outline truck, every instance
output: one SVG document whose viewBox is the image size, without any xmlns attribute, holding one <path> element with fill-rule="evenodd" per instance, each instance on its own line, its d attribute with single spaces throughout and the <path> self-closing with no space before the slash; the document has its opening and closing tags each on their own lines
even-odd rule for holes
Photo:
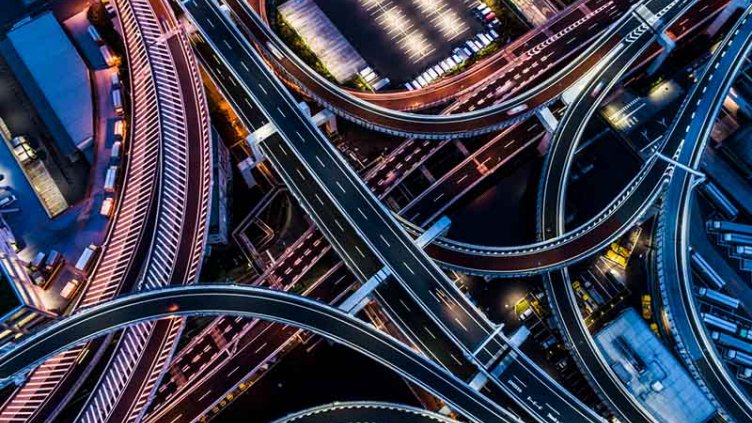
<svg viewBox="0 0 752 423">
<path fill-rule="evenodd" d="M 113 106 L 117 114 L 122 116 L 124 114 L 124 110 L 121 93 L 119 88 L 117 89 L 113 89 L 112 92 L 112 98 Z"/>
<path fill-rule="evenodd" d="M 120 163 L 121 157 L 121 151 L 122 143 L 119 141 L 115 141 L 112 146 L 110 160 L 112 164 L 117 165 Z"/>
<path fill-rule="evenodd" d="M 79 272 L 86 274 L 90 269 L 94 262 L 94 259 L 97 253 L 98 253 L 99 247 L 91 243 L 89 246 L 85 248 L 75 265 L 75 269 Z"/>
<path fill-rule="evenodd" d="M 117 63 L 117 58 L 112 52 L 108 46 L 104 45 L 101 46 L 100 47 L 100 52 L 103 58 L 107 65 L 111 67 L 116 65 Z"/>
<path fill-rule="evenodd" d="M 113 213 L 115 200 L 111 197 L 108 197 L 104 199 L 100 209 L 100 214 L 107 217 L 111 217 L 112 213 Z"/>
<path fill-rule="evenodd" d="M 49 273 L 54 273 L 57 269 L 59 267 L 63 264 L 63 255 L 56 250 L 51 250 L 45 261 L 45 271 Z"/>
<path fill-rule="evenodd" d="M 118 167 L 113 165 L 108 168 L 105 178 L 104 189 L 105 192 L 114 193 L 117 181 L 117 177 Z"/>
<path fill-rule="evenodd" d="M 120 141 L 121 143 L 124 139 L 125 133 L 125 121 L 121 119 L 118 119 L 114 124 L 113 128 L 113 132 L 115 141 Z"/>
<path fill-rule="evenodd" d="M 45 257 L 46 259 L 46 255 L 44 252 L 40 251 L 35 256 L 29 264 L 29 269 L 33 271 L 35 271 L 39 269 L 44 263 Z"/>
<path fill-rule="evenodd" d="M 652 317 L 652 300 L 650 295 L 646 294 L 642 295 L 642 299 L 641 303 L 642 307 L 642 317 L 646 320 L 650 320 Z"/>
</svg>

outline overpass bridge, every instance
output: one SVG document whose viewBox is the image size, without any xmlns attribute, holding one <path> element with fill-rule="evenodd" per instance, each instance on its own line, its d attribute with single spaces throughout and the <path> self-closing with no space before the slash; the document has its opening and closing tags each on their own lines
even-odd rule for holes
<svg viewBox="0 0 752 423">
<path fill-rule="evenodd" d="M 590 26 L 606 27 L 621 8 L 614 2 L 607 2 L 576 21 L 561 29 L 552 38 L 545 38 L 537 43 L 533 41 L 526 43 L 517 61 L 505 70 L 505 77 L 512 86 L 518 82 L 514 78 L 523 68 L 542 69 L 539 80 L 535 80 L 536 86 L 526 80 L 527 89 L 517 88 L 519 92 L 515 97 L 486 108 L 470 111 L 470 103 L 464 103 L 465 110 L 459 108 L 446 115 L 426 115 L 391 109 L 374 104 L 353 95 L 319 75 L 296 56 L 265 23 L 262 18 L 245 1 L 227 0 L 227 4 L 237 20 L 238 24 L 252 40 L 255 45 L 286 79 L 292 80 L 301 90 L 321 104 L 341 116 L 368 128 L 395 135 L 429 139 L 444 139 L 475 136 L 508 126 L 534 115 L 536 110 L 549 104 L 590 69 L 605 45 L 597 42 L 590 46 L 573 60 L 568 56 L 573 50 L 566 44 L 567 36 L 581 35 Z M 565 58 L 571 59 L 554 72 L 554 63 Z M 214 28 L 202 28 L 208 38 L 214 37 Z"/>
<path fill-rule="evenodd" d="M 435 265 L 428 260 L 399 228 L 388 213 L 301 110 L 290 95 L 257 55 L 239 40 L 215 6 L 197 1 L 183 3 L 194 18 L 204 22 L 208 19 L 213 22 L 216 30 L 226 34 L 217 45 L 208 40 L 219 58 L 227 63 L 254 102 L 277 128 L 278 134 L 262 141 L 259 146 L 298 200 L 359 280 L 364 282 L 385 267 L 393 280 L 377 288 L 376 294 L 398 325 L 430 355 L 437 357 L 445 366 L 457 367 L 466 374 L 477 366 L 474 373 L 488 371 L 480 363 L 494 362 L 500 355 L 511 354 L 515 359 L 505 371 L 517 372 L 522 379 L 532 381 L 522 394 L 493 376 L 490 384 L 516 400 L 519 405 L 536 420 L 543 421 L 542 411 L 531 406 L 530 401 L 547 402 L 570 419 L 596 421 L 601 419 L 562 388 L 526 357 L 508 346 L 504 337 L 496 337 L 494 328 L 467 300 Z M 490 335 L 494 339 L 475 357 L 464 356 Z M 430 333 L 442 335 L 430 337 L 424 328 L 425 324 L 433 328 Z M 436 304 L 435 295 L 445 298 L 446 303 Z M 407 311 L 398 308 L 400 298 L 406 305 Z"/>
<path fill-rule="evenodd" d="M 641 7 L 642 13 L 633 15 L 623 26 L 624 42 L 614 47 L 610 54 L 603 58 L 598 71 L 592 75 L 566 111 L 552 139 L 551 148 L 545 162 L 540 184 L 538 212 L 539 236 L 545 240 L 565 234 L 565 203 L 569 170 L 578 145 L 588 123 L 601 106 L 603 100 L 633 63 L 651 43 L 655 41 L 671 23 L 683 15 L 695 1 L 647 1 Z M 546 274 L 544 280 L 552 314 L 575 362 L 594 390 L 620 421 L 649 422 L 657 420 L 625 387 L 602 355 L 582 317 L 571 283 L 568 270 L 564 268 Z M 681 148 L 681 143 L 668 141 L 663 144 L 660 152 L 672 156 Z M 644 166 L 649 169 L 659 164 L 664 164 L 666 169 L 657 169 L 655 175 L 669 175 L 672 170 L 667 163 L 658 162 L 655 157 Z M 665 184 L 663 177 L 657 179 L 656 188 L 643 204 L 648 205 L 660 194 Z M 639 213 L 624 221 L 627 226 L 613 234 L 618 235 L 636 222 L 643 213 Z M 655 25 L 648 25 L 644 15 L 653 15 Z"/>
<path fill-rule="evenodd" d="M 702 155 L 725 98 L 752 48 L 752 6 L 747 2 L 744 12 L 714 55 L 717 59 L 706 67 L 703 78 L 692 96 L 684 105 L 686 116 L 691 111 L 691 120 L 686 117 L 677 126 L 677 130 L 670 135 L 680 140 L 684 145 L 676 158 L 677 162 L 686 168 L 677 167 L 669 185 L 665 203 L 660 213 L 657 246 L 658 271 L 661 296 L 671 335 L 676 343 L 679 356 L 706 393 L 718 408 L 721 415 L 728 421 L 743 422 L 752 420 L 752 402 L 723 363 L 700 318 L 692 282 L 689 243 L 691 204 L 697 187 L 702 180 L 691 170 L 699 168 Z"/>
<path fill-rule="evenodd" d="M 370 422 L 374 423 L 408 421 L 412 423 L 457 423 L 457 421 L 446 417 L 440 414 L 430 412 L 423 409 L 390 403 L 363 401 L 337 402 L 304 410 L 274 421 L 273 423 L 329 423 L 333 422 L 346 423 Z"/>
<path fill-rule="evenodd" d="M 109 302 L 86 308 L 51 324 L 23 340 L 0 356 L 0 383 L 4 385 L 24 379 L 24 374 L 48 358 L 94 338 L 128 326 L 159 319 L 171 319 L 177 316 L 231 315 L 271 320 L 305 329 L 350 348 L 384 365 L 445 401 L 456 411 L 477 422 L 520 422 L 515 417 L 432 361 L 370 325 L 335 308 L 303 297 L 274 290 L 245 286 L 216 284 L 162 288 L 123 296 Z"/>
</svg>

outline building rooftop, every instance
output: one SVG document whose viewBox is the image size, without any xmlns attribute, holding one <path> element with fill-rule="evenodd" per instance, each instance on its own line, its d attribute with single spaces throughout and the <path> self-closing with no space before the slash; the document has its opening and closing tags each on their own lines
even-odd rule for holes
<svg viewBox="0 0 752 423">
<path fill-rule="evenodd" d="M 88 69 L 59 23 L 50 11 L 35 18 L 22 23 L 8 33 L 6 37 L 17 57 L 8 57 L 7 50 L 5 56 L 25 90 L 34 103 L 55 138 L 62 153 L 68 155 L 74 152 L 77 144 L 93 136 L 93 108 Z M 58 122 L 51 122 L 47 107 L 53 112 Z"/>
<path fill-rule="evenodd" d="M 660 342 L 635 310 L 630 308 L 601 330 L 595 337 L 595 341 L 614 371 L 630 391 L 652 415 L 657 417 L 659 421 L 669 423 L 701 423 L 709 420 L 715 414 L 715 409 L 683 367 L 677 361 L 667 348 Z"/>
</svg>

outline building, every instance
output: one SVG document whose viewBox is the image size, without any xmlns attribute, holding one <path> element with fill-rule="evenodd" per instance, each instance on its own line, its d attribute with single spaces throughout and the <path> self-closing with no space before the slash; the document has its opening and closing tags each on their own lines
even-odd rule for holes
<svg viewBox="0 0 752 423">
<path fill-rule="evenodd" d="M 0 42 L 0 52 L 34 106 L 55 142 L 58 152 L 74 162 L 78 156 L 78 145 L 85 145 L 93 136 L 93 106 L 89 72 L 87 67 L 69 38 L 51 12 L 46 12 L 34 18 L 28 18 L 16 24 L 14 28 L 7 33 L 6 39 Z"/>
<path fill-rule="evenodd" d="M 232 165 L 228 148 L 224 145 L 221 138 L 215 128 L 212 127 L 211 139 L 212 143 L 212 180 L 211 203 L 207 241 L 207 245 L 225 245 L 229 243 L 229 214 L 228 193 L 232 179 Z"/>
<path fill-rule="evenodd" d="M 53 319 L 58 315 L 57 311 L 53 311 L 40 293 L 40 288 L 33 284 L 24 264 L 16 254 L 15 240 L 10 229 L 0 216 L 0 268 L 2 275 L 0 282 L 0 345 L 6 344 L 27 333 L 32 329 Z"/>
<path fill-rule="evenodd" d="M 658 421 L 666 423 L 700 423 L 708 421 L 715 413 L 715 409 L 694 381 L 667 348 L 661 343 L 634 309 L 629 308 L 597 333 L 595 341 L 611 367 L 630 392 Z"/>
</svg>

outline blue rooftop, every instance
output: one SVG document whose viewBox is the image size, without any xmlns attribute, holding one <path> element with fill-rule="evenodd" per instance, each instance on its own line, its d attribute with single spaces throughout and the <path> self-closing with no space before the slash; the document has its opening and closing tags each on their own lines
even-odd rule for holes
<svg viewBox="0 0 752 423">
<path fill-rule="evenodd" d="M 8 33 L 8 40 L 41 93 L 63 127 L 69 138 L 67 145 L 60 146 L 63 153 L 68 154 L 72 152 L 72 147 L 93 135 L 93 108 L 88 69 L 59 23 L 51 12 L 47 12 L 19 26 Z M 28 94 L 33 98 L 36 90 L 28 86 L 29 81 L 21 76 L 20 80 Z M 40 109 L 40 114 L 49 126 L 54 126 L 49 123 Z"/>
</svg>

